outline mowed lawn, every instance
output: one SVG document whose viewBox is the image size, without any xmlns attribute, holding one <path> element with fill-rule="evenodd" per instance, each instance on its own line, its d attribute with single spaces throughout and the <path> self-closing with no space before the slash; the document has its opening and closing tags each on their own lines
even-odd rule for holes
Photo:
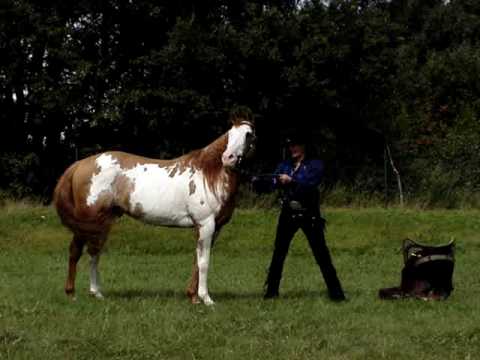
<svg viewBox="0 0 480 360">
<path fill-rule="evenodd" d="M 77 302 L 68 301 L 63 292 L 70 235 L 60 224 L 52 208 L 17 204 L 0 208 L 0 359 L 337 359 L 475 359 L 480 357 L 480 210 L 463 211 L 367 208 L 363 209 L 325 209 L 324 214 L 328 221 L 327 237 L 333 258 L 349 300 L 341 304 L 329 302 L 324 284 L 303 235 L 297 234 L 286 262 L 280 297 L 276 302 L 262 300 L 263 283 L 270 259 L 277 214 L 276 210 L 237 210 L 232 221 L 223 230 L 214 248 L 209 275 L 209 289 L 216 306 L 191 305 L 184 294 L 190 276 L 194 250 L 193 230 L 152 227 L 123 217 L 113 231 L 100 264 L 105 300 L 97 300 L 88 296 L 88 254 L 80 260 L 77 282 Z M 453 295 L 445 302 L 427 302 L 416 300 L 382 301 L 377 298 L 378 288 L 399 285 L 402 264 L 401 240 L 408 237 L 432 244 L 444 243 L 454 238 L 457 242 Z"/>
</svg>

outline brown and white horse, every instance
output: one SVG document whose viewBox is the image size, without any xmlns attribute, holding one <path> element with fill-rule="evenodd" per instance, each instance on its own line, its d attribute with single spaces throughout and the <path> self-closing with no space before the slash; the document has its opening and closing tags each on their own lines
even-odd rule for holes
<svg viewBox="0 0 480 360">
<path fill-rule="evenodd" d="M 98 266 L 100 254 L 114 220 L 124 214 L 151 224 L 166 226 L 194 228 L 197 237 L 196 252 L 192 277 L 187 293 L 193 303 L 203 302 L 208 305 L 214 304 L 208 293 L 207 278 L 211 245 L 223 225 L 229 221 L 234 209 L 234 201 L 238 186 L 238 174 L 235 170 L 246 155 L 251 152 L 255 138 L 252 117 L 238 114 L 231 116 L 233 126 L 229 131 L 204 148 L 193 151 L 183 156 L 170 160 L 151 159 L 122 152 L 105 152 L 77 161 L 66 170 L 59 180 L 54 193 L 54 203 L 63 224 L 73 232 L 73 240 L 71 241 L 68 274 L 65 289 L 67 295 L 74 297 L 77 262 L 81 256 L 84 245 L 91 256 L 90 271 L 90 294 L 102 299 L 99 283 Z"/>
</svg>

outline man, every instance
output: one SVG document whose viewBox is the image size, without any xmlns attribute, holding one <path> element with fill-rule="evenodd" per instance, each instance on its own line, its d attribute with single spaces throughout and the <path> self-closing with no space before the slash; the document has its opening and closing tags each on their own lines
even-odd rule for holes
<svg viewBox="0 0 480 360">
<path fill-rule="evenodd" d="M 275 298 L 279 296 L 279 287 L 284 263 L 292 239 L 300 227 L 307 238 L 315 259 L 322 273 L 328 289 L 329 297 L 335 301 L 346 300 L 330 256 L 324 236 L 325 220 L 321 217 L 319 207 L 319 194 L 318 187 L 322 178 L 324 166 L 321 160 L 312 159 L 307 156 L 305 135 L 299 134 L 292 134 L 287 140 L 290 159 L 279 164 L 272 181 L 273 188 L 282 189 L 282 207 L 278 222 L 273 254 L 266 281 L 266 291 L 264 295 L 265 299 Z"/>
</svg>

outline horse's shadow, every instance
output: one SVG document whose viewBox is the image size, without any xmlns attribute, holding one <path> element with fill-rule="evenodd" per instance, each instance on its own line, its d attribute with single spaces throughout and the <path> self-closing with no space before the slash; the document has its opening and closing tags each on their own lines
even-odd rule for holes
<svg viewBox="0 0 480 360">
<path fill-rule="evenodd" d="M 143 299 L 141 298 L 150 299 L 182 299 L 186 298 L 186 292 L 172 289 L 127 289 L 123 290 L 112 290 L 104 293 L 107 298 L 126 299 Z M 263 295 L 261 292 L 230 292 L 212 292 L 211 296 L 216 300 L 250 299 L 261 299 Z"/>
<path fill-rule="evenodd" d="M 115 290 L 105 291 L 106 298 L 131 300 L 129 299 L 153 299 L 158 298 L 162 299 L 177 298 L 183 295 L 181 292 L 170 289 L 123 289 L 121 290 Z"/>
<path fill-rule="evenodd" d="M 185 291 L 182 291 L 170 289 L 126 289 L 124 290 L 113 290 L 105 292 L 106 298 L 119 299 L 123 299 L 127 300 L 134 299 L 185 299 L 186 295 Z M 223 291 L 221 292 L 212 292 L 211 295 L 216 301 L 245 300 L 263 300 L 263 291 L 236 292 L 230 291 Z M 301 290 L 299 291 L 288 291 L 281 294 L 280 299 L 290 300 L 291 299 L 301 299 L 305 300 L 310 299 L 317 299 L 328 298 L 327 291 Z"/>
</svg>

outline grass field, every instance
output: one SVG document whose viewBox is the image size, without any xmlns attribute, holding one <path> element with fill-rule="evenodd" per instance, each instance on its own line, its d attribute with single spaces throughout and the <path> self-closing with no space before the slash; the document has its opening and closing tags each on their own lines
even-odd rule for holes
<svg viewBox="0 0 480 360">
<path fill-rule="evenodd" d="M 100 267 L 106 299 L 102 301 L 88 297 L 88 258 L 84 255 L 79 266 L 76 303 L 68 301 L 63 293 L 69 235 L 61 226 L 52 208 L 13 204 L 0 209 L 0 359 L 343 359 L 474 359 L 480 357 L 480 211 L 422 211 L 411 209 L 325 209 L 324 214 L 328 221 L 327 237 L 337 269 L 350 301 L 338 304 L 329 301 L 320 275 L 303 235 L 296 236 L 286 263 L 280 298 L 275 301 L 263 301 L 262 294 L 265 272 L 270 259 L 277 212 L 273 210 L 239 210 L 219 237 L 212 256 L 209 280 L 210 293 L 217 304 L 213 308 L 190 304 L 184 294 L 191 270 L 194 244 L 192 231 L 150 227 L 124 217 L 113 231 Z M 401 240 L 408 237 L 428 243 L 443 243 L 455 237 L 457 245 L 454 291 L 449 299 L 443 302 L 426 302 L 415 300 L 384 302 L 377 299 L 378 288 L 399 285 L 402 260 L 400 250 Z"/>
</svg>

